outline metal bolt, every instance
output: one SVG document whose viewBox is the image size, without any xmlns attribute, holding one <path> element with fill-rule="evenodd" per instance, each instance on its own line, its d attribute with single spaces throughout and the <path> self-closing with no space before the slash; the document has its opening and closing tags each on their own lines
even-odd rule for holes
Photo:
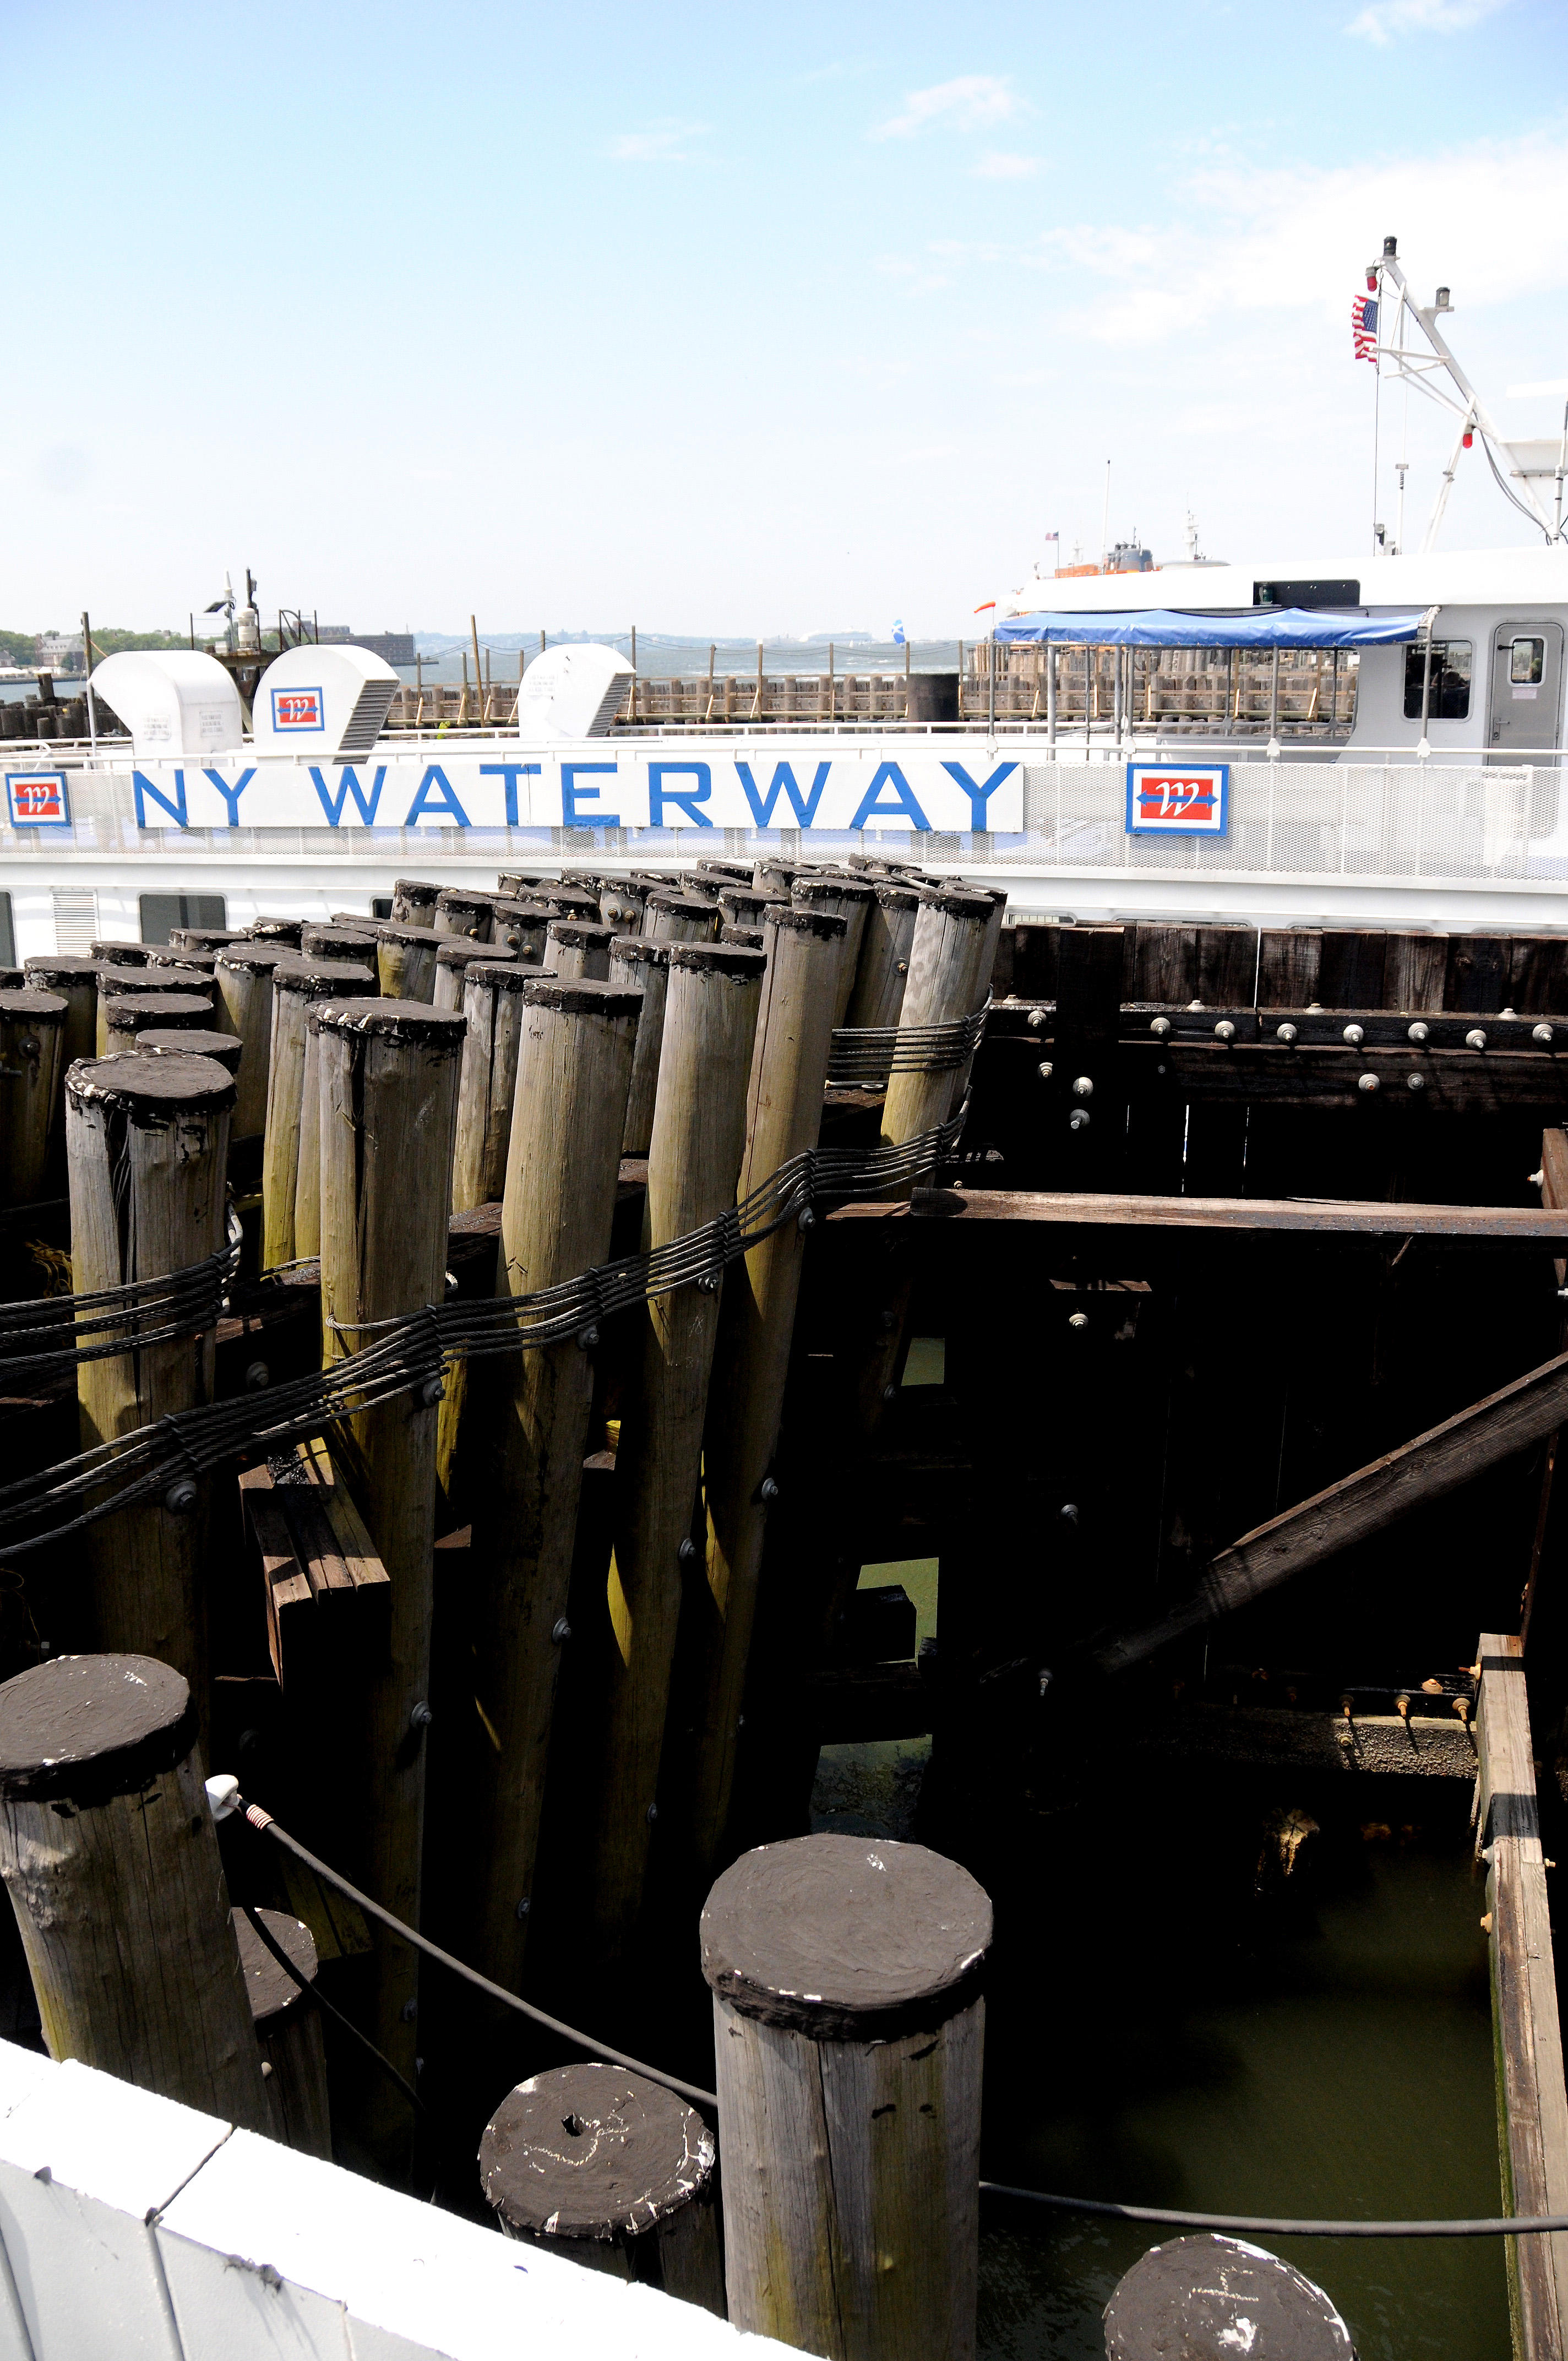
<svg viewBox="0 0 1568 2361">
<path fill-rule="evenodd" d="M 779 1488 L 773 1477 L 768 1477 L 763 1479 L 759 1488 L 759 1498 L 764 1504 L 771 1504 L 779 1499 Z"/>
<path fill-rule="evenodd" d="M 880 1323 L 883 1333 L 892 1333 L 898 1325 L 898 1314 L 894 1309 L 885 1309 L 880 1316 Z"/>
<path fill-rule="evenodd" d="M 1227 1020 L 1221 1020 L 1215 1025 L 1214 1031 L 1216 1038 L 1224 1042 L 1231 1042 L 1235 1037 L 1235 1027 L 1234 1022 Z"/>
<path fill-rule="evenodd" d="M 1031 1029 L 1038 1030 L 1043 1029 L 1047 1022 L 1047 1013 L 1044 1008 L 1036 1007 L 1029 1013 L 1027 1022 Z"/>
<path fill-rule="evenodd" d="M 700 1276 L 695 1283 L 698 1291 L 711 1294 L 718 1292 L 720 1283 L 719 1274 L 709 1272 Z"/>
<path fill-rule="evenodd" d="M 258 1359 L 249 1364 L 245 1371 L 244 1381 L 247 1388 L 253 1390 L 264 1389 L 270 1385 L 270 1373 L 269 1366 L 265 1361 Z"/>
<path fill-rule="evenodd" d="M 1359 1046 L 1365 1038 L 1365 1028 L 1358 1024 L 1352 1023 L 1343 1028 L 1343 1038 L 1350 1046 Z"/>
<path fill-rule="evenodd" d="M 817 1224 L 817 1216 L 813 1207 L 808 1204 L 802 1209 L 797 1218 L 797 1230 L 804 1234 Z"/>
<path fill-rule="evenodd" d="M 1150 1030 L 1157 1038 L 1163 1038 L 1169 1035 L 1171 1028 L 1169 1020 L 1163 1016 L 1157 1016 L 1151 1020 Z"/>
<path fill-rule="evenodd" d="M 531 1909 L 531 1897 L 526 1895 L 520 1898 L 515 1906 L 515 1916 L 520 1922 L 529 1916 Z"/>
<path fill-rule="evenodd" d="M 1486 1035 L 1483 1029 L 1474 1028 L 1465 1035 L 1465 1045 L 1479 1052 L 1486 1048 Z"/>
<path fill-rule="evenodd" d="M 414 2022 L 418 2014 L 418 1998 L 411 1997 L 403 2005 L 400 2013 L 401 2021 L 406 2024 Z"/>
<path fill-rule="evenodd" d="M 1069 1502 L 1062 1504 L 1058 1512 L 1061 1520 L 1075 1526 L 1079 1521 L 1079 1509 L 1077 1503 Z"/>
<path fill-rule="evenodd" d="M 1187 1005 L 1190 1011 L 1201 1011 L 1204 1005 L 1201 999 L 1195 998 Z"/>
<path fill-rule="evenodd" d="M 882 1399 L 884 1403 L 891 1403 L 898 1398 L 899 1389 L 895 1384 L 890 1383 L 883 1389 Z"/>
<path fill-rule="evenodd" d="M 1528 1176 L 1528 1185 L 1541 1189 L 1544 1183 L 1544 1170 L 1538 1170 Z"/>
<path fill-rule="evenodd" d="M 698 1554 L 697 1546 L 689 1535 L 680 1542 L 677 1553 L 678 1561 L 683 1564 L 689 1564 L 696 1560 Z"/>
<path fill-rule="evenodd" d="M 1365 1073 L 1358 1078 L 1358 1090 L 1364 1093 L 1370 1094 L 1376 1093 L 1380 1087 L 1378 1076 L 1375 1073 Z"/>
<path fill-rule="evenodd" d="M 1075 1079 L 1071 1086 L 1073 1094 L 1080 1098 L 1088 1098 L 1093 1094 L 1094 1085 L 1092 1079 L 1085 1074 Z"/>
<path fill-rule="evenodd" d="M 176 1478 L 167 1488 L 164 1495 L 164 1507 L 172 1514 L 183 1514 L 189 1512 L 196 1504 L 198 1498 L 198 1485 L 192 1477 L 185 1476 Z"/>
<path fill-rule="evenodd" d="M 648 1806 L 646 1812 L 646 1819 L 650 1825 L 656 1823 L 659 1816 L 657 1803 L 652 1801 Z"/>
<path fill-rule="evenodd" d="M 1532 1028 L 1531 1038 L 1534 1043 L 1542 1047 L 1550 1047 L 1553 1039 L 1553 1029 L 1549 1024 L 1540 1023 Z"/>
<path fill-rule="evenodd" d="M 1276 1027 L 1276 1037 L 1277 1040 L 1288 1045 L 1292 1043 L 1298 1038 L 1298 1027 L 1288 1023 L 1283 1023 Z"/>
<path fill-rule="evenodd" d="M 599 1330 L 596 1324 L 590 1323 L 577 1333 L 576 1341 L 578 1347 L 586 1351 L 593 1349 L 600 1342 Z"/>
<path fill-rule="evenodd" d="M 1080 1311 L 1069 1315 L 1068 1324 L 1073 1330 L 1086 1330 L 1089 1325 L 1088 1315 Z"/>
<path fill-rule="evenodd" d="M 1419 1045 L 1425 1043 L 1429 1038 L 1430 1028 L 1424 1022 L 1417 1021 L 1409 1026 L 1407 1038 L 1412 1044 Z"/>
<path fill-rule="evenodd" d="M 1509 1005 L 1500 1010 L 1499 1015 L 1502 1019 L 1517 1019 L 1517 1011 Z"/>
<path fill-rule="evenodd" d="M 1407 1079 L 1407 1088 L 1412 1092 L 1420 1093 L 1426 1088 L 1426 1078 L 1420 1071 L 1409 1073 Z"/>
<path fill-rule="evenodd" d="M 563 1614 L 555 1620 L 551 1631 L 551 1638 L 554 1644 L 563 1645 L 572 1638 L 572 1628 L 566 1616 Z"/>
<path fill-rule="evenodd" d="M 1037 1071 L 1040 1079 L 1049 1081 L 1053 1072 L 1053 1065 L 1051 1061 L 1047 1060 L 1039 1063 Z"/>
<path fill-rule="evenodd" d="M 433 1377 L 426 1380 L 421 1389 L 420 1399 L 424 1407 L 433 1407 L 444 1398 L 444 1385 L 442 1377 Z"/>
<path fill-rule="evenodd" d="M 1078 1132 L 1090 1125 L 1091 1117 L 1088 1110 L 1078 1108 L 1071 1113 L 1069 1119 L 1069 1129 Z"/>
<path fill-rule="evenodd" d="M 416 1732 L 428 1728 L 432 1724 L 433 1718 L 432 1709 L 427 1701 L 422 1700 L 413 1705 L 410 1717 L 410 1728 Z"/>
</svg>

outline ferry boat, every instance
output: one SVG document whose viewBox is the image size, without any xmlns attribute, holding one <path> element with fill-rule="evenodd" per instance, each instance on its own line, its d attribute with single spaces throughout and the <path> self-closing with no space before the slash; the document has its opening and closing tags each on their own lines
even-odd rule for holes
<svg viewBox="0 0 1568 2361">
<path fill-rule="evenodd" d="M 1561 805 L 1568 581 L 1562 501 L 1568 445 L 1505 442 L 1444 339 L 1447 292 L 1417 305 L 1390 238 L 1367 277 L 1386 325 L 1376 345 L 1380 371 L 1405 378 L 1453 412 L 1456 437 L 1423 547 L 1325 565 L 1284 554 L 1253 565 L 1199 563 L 1040 576 L 1001 600 L 960 680 L 909 682 L 894 719 L 829 687 L 814 716 L 769 714 L 762 689 L 726 714 L 636 697 L 633 666 L 609 647 L 559 645 L 530 664 L 508 720 L 407 727 L 408 692 L 378 653 L 340 642 L 295 644 L 262 668 L 253 609 L 239 617 L 239 656 L 181 652 L 109 656 L 91 675 L 85 740 L 5 741 L 0 867 L 0 962 L 116 936 L 148 939 L 169 925 L 374 911 L 400 871 L 489 884 L 502 870 L 590 861 L 604 872 L 674 867 L 702 853 L 910 859 L 1006 888 L 1014 915 L 1200 914 L 1546 928 L 1568 921 L 1568 813 Z M 1455 468 L 1475 445 L 1541 535 L 1540 545 L 1467 553 L 1432 548 Z M 99 735 L 99 700 L 124 731 Z"/>
</svg>

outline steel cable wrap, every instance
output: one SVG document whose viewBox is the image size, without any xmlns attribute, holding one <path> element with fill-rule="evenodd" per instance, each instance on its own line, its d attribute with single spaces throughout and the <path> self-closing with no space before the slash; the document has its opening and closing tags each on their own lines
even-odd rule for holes
<svg viewBox="0 0 1568 2361">
<path fill-rule="evenodd" d="M 576 1341 L 588 1344 L 600 1322 L 688 1283 L 718 1282 L 724 1269 L 780 1228 L 812 1213 L 817 1198 L 891 1194 L 934 1170 L 957 1145 L 967 1113 L 967 1100 L 951 1118 L 903 1144 L 866 1150 L 814 1148 L 791 1159 L 741 1202 L 696 1231 L 652 1250 L 594 1268 L 535 1294 L 427 1306 L 411 1315 L 346 1330 L 369 1341 L 335 1365 L 270 1388 L 265 1395 L 226 1399 L 174 1414 L 0 1488 L 0 1541 L 13 1556 L 81 1529 L 106 1514 L 162 1494 L 177 1476 L 205 1476 L 247 1449 L 273 1453 L 409 1391 L 424 1389 L 434 1401 L 448 1365 Z M 237 1225 L 231 1215 L 231 1245 L 207 1263 L 112 1294 L 113 1301 L 135 1293 L 139 1318 L 148 1303 L 203 1304 L 202 1328 L 214 1324 L 224 1301 L 212 1275 L 216 1263 L 231 1279 L 237 1261 Z M 25 1362 L 0 1357 L 5 1371 L 127 1351 L 155 1338 L 132 1333 L 112 1345 L 62 1350 Z M 156 1337 L 199 1333 L 184 1311 Z M 82 1323 L 71 1317 L 46 1333 L 73 1332 L 100 1317 L 90 1311 Z M 93 1299 L 60 1299 L 61 1314 L 75 1313 Z M 36 1321 L 38 1304 L 16 1308 Z"/>
<path fill-rule="evenodd" d="M 238 1268 L 242 1241 L 237 1217 L 230 1212 L 226 1245 L 203 1261 L 175 1272 L 88 1294 L 28 1300 L 0 1307 L 0 1378 L 7 1382 L 79 1362 L 104 1358 L 201 1334 L 216 1323 Z M 46 1338 L 57 1340 L 46 1350 L 35 1341 Z"/>
<path fill-rule="evenodd" d="M 991 1004 L 989 1000 L 968 1017 L 927 1027 L 840 1027 L 834 1031 L 827 1077 L 830 1083 L 881 1081 L 894 1073 L 950 1071 L 963 1066 L 973 1054 L 981 1037 Z"/>
</svg>

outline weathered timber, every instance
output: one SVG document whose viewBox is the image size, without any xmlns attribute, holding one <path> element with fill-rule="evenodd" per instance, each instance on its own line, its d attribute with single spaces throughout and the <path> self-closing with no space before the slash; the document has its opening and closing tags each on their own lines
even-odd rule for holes
<svg viewBox="0 0 1568 2361">
<path fill-rule="evenodd" d="M 1399 1236 L 1461 1245 L 1508 1245 L 1548 1251 L 1568 1247 L 1568 1203 L 1533 1208 L 1310 1199 L 1213 1198 L 1085 1192 L 917 1188 L 912 1194 L 908 1215 L 916 1221 L 952 1224 L 1010 1224 L 1249 1234 L 1275 1232 L 1303 1235 Z M 872 1200 L 836 1207 L 828 1218 L 832 1221 L 877 1219 L 894 1210 Z"/>
<path fill-rule="evenodd" d="M 609 981 L 642 993 L 621 1148 L 621 1156 L 644 1157 L 649 1151 L 655 1110 L 668 983 L 669 957 L 674 944 L 647 937 L 621 936 L 611 941 L 609 958 Z"/>
<path fill-rule="evenodd" d="M 447 938 L 430 928 L 395 920 L 377 923 L 378 986 L 381 996 L 427 1004 L 433 1003 L 437 951 Z"/>
<path fill-rule="evenodd" d="M 422 930 L 432 930 L 441 887 L 433 883 L 410 879 L 396 879 L 394 883 L 391 902 L 391 919 L 399 924 L 415 927 Z"/>
<path fill-rule="evenodd" d="M 663 2088 L 619 2067 L 591 2061 L 542 2072 L 515 2086 L 486 2125 L 477 2155 L 482 2188 L 504 2234 L 612 2276 L 649 2285 L 722 2316 L 726 2308 L 716 2207 L 716 2147 L 712 2133 L 694 2110 Z"/>
<path fill-rule="evenodd" d="M 220 1065 L 232 1078 L 236 1074 L 243 1045 L 232 1035 L 202 1027 L 181 1028 L 151 1027 L 137 1034 L 134 1045 L 137 1054 L 195 1056 L 210 1060 Z"/>
<path fill-rule="evenodd" d="M 1433 1499 L 1443 1496 L 1554 1430 L 1568 1411 L 1568 1357 L 1565 1353 L 1245 1535 L 1212 1562 L 1195 1592 L 1140 1631 L 1116 1637 L 1097 1651 L 1096 1661 L 1108 1673 L 1128 1669 L 1186 1633 L 1266 1592 Z"/>
<path fill-rule="evenodd" d="M 219 1024 L 237 1036 L 242 1045 L 233 1129 L 236 1139 L 262 1135 L 266 1125 L 272 1019 L 273 973 L 278 964 L 293 954 L 288 947 L 247 942 L 225 947 L 220 953 L 214 971 L 220 1004 Z"/>
<path fill-rule="evenodd" d="M 554 917 L 547 928 L 543 964 L 546 970 L 567 981 L 581 978 L 605 982 L 609 980 L 609 950 L 614 932 L 609 927 L 575 918 Z"/>
<path fill-rule="evenodd" d="M 246 1912 L 236 1908 L 231 1915 L 263 2068 L 271 2136 L 302 2153 L 332 2160 L 330 2103 L 320 2013 L 310 1996 L 266 1948 Z M 256 1915 L 309 1985 L 314 1982 L 318 1964 L 316 1945 L 307 1926 L 289 1913 L 259 1908 Z"/>
<path fill-rule="evenodd" d="M 975 2351 L 979 2242 L 979 2135 L 984 2004 L 979 1988 L 992 1933 L 990 1900 L 966 1871 L 921 1846 L 823 1834 L 749 1851 L 717 1882 L 701 1917 L 702 1969 L 713 1993 L 729 2309 L 732 2324 L 839 2361 L 964 2361 Z"/>
<path fill-rule="evenodd" d="M 811 908 L 844 918 L 846 932 L 840 953 L 833 1020 L 835 1027 L 842 1025 L 854 993 L 868 912 L 874 906 L 876 888 L 872 883 L 841 875 L 799 875 L 792 884 L 791 898 L 795 906 Z"/>
<path fill-rule="evenodd" d="M 1252 2243 L 1220 2235 L 1205 2234 L 1169 2239 L 1149 2249 L 1116 2285 L 1103 2312 L 1106 2361 L 1149 2361 L 1156 2356 L 1182 2356 L 1182 2361 L 1202 2361 L 1236 2353 L 1289 2356 L 1291 2361 L 1356 2361 L 1350 2333 L 1327 2293 L 1292 2266 Z"/>
<path fill-rule="evenodd" d="M 1515 1108 L 1568 1109 L 1568 1057 L 1489 1049 L 1483 1054 L 1461 1049 L 1301 1046 L 1265 1042 L 1209 1043 L 1124 1041 L 1121 1052 L 1129 1093 L 1191 1100 L 1205 1097 L 1361 1110 L 1405 1110 L 1407 1119 L 1417 1119 L 1426 1111 L 1486 1115 Z"/>
<path fill-rule="evenodd" d="M 484 1577 L 476 1587 L 475 1660 L 477 1706 L 494 1737 L 488 1784 L 473 1801 L 487 1872 L 478 1904 L 479 1962 L 493 1979 L 517 1990 L 521 1979 L 592 1394 L 595 1334 L 494 1362 L 497 1432 L 487 1482 L 476 1505 L 474 1559 Z M 527 981 L 496 1285 L 499 1296 L 532 1294 L 602 1263 L 609 1254 L 640 994 L 608 983 L 538 976 Z"/>
<path fill-rule="evenodd" d="M 272 975 L 272 1020 L 261 1175 L 262 1215 L 261 1265 L 267 1270 L 292 1261 L 296 1256 L 295 1208 L 301 1192 L 309 1009 L 313 1003 L 331 997 L 373 996 L 377 989 L 373 965 L 302 954 L 279 961 Z M 305 1193 L 313 1212 L 319 1202 L 319 1173 L 312 1173 Z M 310 1148 L 319 1154 L 319 1110 L 310 1125 Z M 307 1251 L 317 1251 L 320 1235 L 313 1231 Z"/>
<path fill-rule="evenodd" d="M 110 999 L 126 999 L 147 994 L 176 993 L 206 998 L 210 1013 L 205 1021 L 229 1029 L 221 1007 L 214 977 L 181 969 L 140 969 L 99 967 L 94 1021 L 94 1055 L 107 1055 L 106 1005 Z"/>
<path fill-rule="evenodd" d="M 453 1178 L 453 1209 L 460 1212 L 502 1198 L 517 1079 L 519 1046 L 523 1015 L 521 994 L 525 979 L 541 972 L 537 964 L 515 958 L 475 961 L 463 971 L 463 1007 L 466 1027 Z"/>
<path fill-rule="evenodd" d="M 69 1008 L 64 997 L 44 990 L 21 988 L 0 991 L 0 1204 L 31 1203 L 43 1196 L 63 1083 L 63 1053 Z"/>
<path fill-rule="evenodd" d="M 555 913 L 544 905 L 531 901 L 497 900 L 492 916 L 492 944 L 497 952 L 510 950 L 519 961 L 538 964 L 543 961 L 547 928 Z"/>
<path fill-rule="evenodd" d="M 157 992 L 124 997 L 110 995 L 101 1000 L 105 1056 L 135 1051 L 140 1033 L 151 1029 L 206 1028 L 212 1024 L 212 1005 L 201 996 L 172 992 Z"/>
<path fill-rule="evenodd" d="M 436 970 L 433 1005 L 441 1010 L 461 1010 L 464 1005 L 464 981 L 468 966 L 477 962 L 514 961 L 516 956 L 506 945 L 498 946 L 486 939 L 475 940 L 465 935 L 455 935 L 443 943 L 436 954 Z"/>
<path fill-rule="evenodd" d="M 77 1064 L 67 1079 L 67 1145 L 74 1283 L 78 1292 L 92 1293 L 181 1270 L 214 1256 L 225 1242 L 225 1179 L 235 1081 L 209 1060 L 128 1055 Z M 95 1631 L 101 1645 L 155 1656 L 191 1681 L 202 1710 L 205 1695 L 206 1602 L 201 1580 L 206 1516 L 203 1488 L 181 1481 L 160 1498 L 136 1503 L 93 1522 L 86 1537 Z M 76 1378 L 82 1448 L 87 1449 L 213 1399 L 215 1336 L 213 1327 L 157 1344 L 138 1345 L 132 1330 L 124 1354 L 79 1363 Z"/>
<path fill-rule="evenodd" d="M 465 938 L 476 943 L 489 943 L 494 905 L 499 896 L 465 888 L 446 887 L 437 894 L 432 923 L 435 930 L 443 935 Z"/>
<path fill-rule="evenodd" d="M 877 884 L 872 902 L 866 913 L 864 934 L 852 996 L 842 1022 L 851 1027 L 883 1027 L 898 1023 L 907 986 L 915 930 L 922 902 L 916 888 L 884 880 Z M 729 923 L 740 922 L 733 913 Z"/>
<path fill-rule="evenodd" d="M 298 953 L 301 945 L 304 922 L 302 918 L 289 918 L 278 917 L 258 917 L 245 929 L 245 939 L 266 944 L 281 950 Z"/>
<path fill-rule="evenodd" d="M 716 941 L 724 917 L 717 903 L 663 887 L 649 894 L 643 915 L 643 930 L 648 939 L 668 942 L 682 941 Z"/>
<path fill-rule="evenodd" d="M 1510 2216 L 1568 2213 L 1568 2107 L 1548 1894 L 1541 1836 L 1522 1643 L 1513 1635 L 1482 1634 L 1479 1643 L 1477 1847 L 1487 1866 L 1486 1890 L 1503 2206 Z M 1508 2241 L 1511 2329 L 1517 2361 L 1558 2361 L 1568 2337 L 1568 2233 Z"/>
<path fill-rule="evenodd" d="M 197 1718 L 188 1682 L 168 1665 L 138 1653 L 115 1653 L 49 1660 L 0 1686 L 0 1866 L 17 1922 L 50 2056 L 75 2059 L 254 2131 L 269 2129 L 266 2093 L 197 1741 Z"/>
<path fill-rule="evenodd" d="M 374 966 L 376 960 L 376 938 L 369 923 L 357 926 L 336 925 L 328 922 L 303 927 L 301 939 L 301 955 L 302 959 L 327 961 L 342 961 Z"/>
<path fill-rule="evenodd" d="M 1140 1723 L 1132 1741 L 1138 1751 L 1175 1760 L 1382 1776 L 1415 1776 L 1474 1780 L 1476 1765 L 1475 1747 L 1468 1724 L 1453 1716 L 1349 1713 L 1197 1702 L 1157 1712 Z"/>
<path fill-rule="evenodd" d="M 352 1656 L 373 1662 L 384 1651 L 391 1587 L 384 1563 L 347 1490 L 338 1478 L 324 1443 L 319 1438 L 294 1447 L 280 1459 L 240 1473 L 239 1491 L 262 1557 L 269 1645 L 275 1675 L 285 1689 L 302 1670 L 313 1670 L 325 1648 L 340 1650 L 339 1671 L 353 1678 Z M 342 1611 L 352 1610 L 352 1629 Z"/>
<path fill-rule="evenodd" d="M 604 880 L 599 895 L 599 917 L 617 934 L 636 934 L 641 930 L 645 905 L 652 885 L 648 880 L 619 878 Z"/>
<path fill-rule="evenodd" d="M 695 1282 L 652 1298 L 643 1309 L 622 1418 L 617 1466 L 615 1541 L 609 1580 L 614 1649 L 609 1659 L 601 1784 L 594 1838 L 590 1910 L 598 1942 L 617 1953 L 632 1936 L 641 1903 L 683 1589 L 683 1545 L 696 1570 L 701 1557 L 691 1536 L 708 1386 L 720 1310 L 719 1289 Z M 762 953 L 708 945 L 669 946 L 668 991 L 642 1235 L 643 1250 L 655 1249 L 706 1224 L 732 1204 L 745 1136 L 747 1095 L 765 961 Z"/>
</svg>

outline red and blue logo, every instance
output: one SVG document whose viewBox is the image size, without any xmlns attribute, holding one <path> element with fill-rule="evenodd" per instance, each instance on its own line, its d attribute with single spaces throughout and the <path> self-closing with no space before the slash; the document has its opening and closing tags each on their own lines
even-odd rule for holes
<svg viewBox="0 0 1568 2361">
<path fill-rule="evenodd" d="M 10 825 L 16 829 L 70 829 L 71 825 L 66 774 L 60 771 L 37 770 L 6 774 L 7 807 Z"/>
<path fill-rule="evenodd" d="M 1163 834 L 1223 837 L 1228 829 L 1229 765 L 1135 763 L 1127 765 L 1126 830 L 1129 834 Z"/>
<path fill-rule="evenodd" d="M 311 732 L 321 733 L 325 728 L 323 693 L 320 687 L 293 687 L 271 689 L 273 727 L 276 733 Z"/>
</svg>

